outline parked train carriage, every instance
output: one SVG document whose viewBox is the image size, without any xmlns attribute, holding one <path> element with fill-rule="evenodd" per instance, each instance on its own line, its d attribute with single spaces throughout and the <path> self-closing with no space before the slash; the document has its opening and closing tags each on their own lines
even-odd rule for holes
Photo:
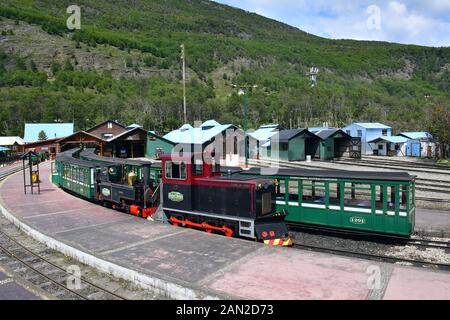
<svg viewBox="0 0 450 320">
<path fill-rule="evenodd" d="M 56 160 L 52 165 L 52 182 L 69 191 L 90 200 L 95 200 L 96 196 L 96 173 L 97 167 L 95 163 L 75 158 L 72 156 L 79 152 L 79 149 L 73 149 L 59 154 Z"/>
<path fill-rule="evenodd" d="M 274 180 L 235 175 L 221 176 L 219 166 L 205 163 L 201 160 L 195 159 L 194 155 L 177 156 L 173 155 L 162 155 L 163 209 L 169 221 L 173 224 L 204 229 L 209 232 L 216 231 L 221 232 L 228 236 L 236 236 L 263 241 L 268 244 L 290 246 L 293 242 L 289 239 L 287 229 L 284 222 L 284 214 L 276 211 L 275 196 L 275 185 Z"/>
<path fill-rule="evenodd" d="M 410 236 L 414 230 L 415 216 L 415 177 L 403 172 L 391 172 L 387 173 L 360 171 L 360 172 L 328 170 L 281 169 L 275 174 L 267 174 L 259 168 L 253 168 L 247 171 L 241 171 L 240 175 L 260 176 L 275 179 L 277 186 L 277 210 L 287 210 L 288 214 L 285 221 L 291 223 L 309 224 L 403 236 Z"/>
</svg>

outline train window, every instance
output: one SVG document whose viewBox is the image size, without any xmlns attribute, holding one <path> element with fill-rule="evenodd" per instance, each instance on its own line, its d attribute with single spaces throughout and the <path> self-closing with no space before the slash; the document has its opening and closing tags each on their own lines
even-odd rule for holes
<svg viewBox="0 0 450 320">
<path fill-rule="evenodd" d="M 186 163 L 184 162 L 176 163 L 178 162 L 167 161 L 165 165 L 165 174 L 167 179 L 172 179 L 185 180 L 187 175 L 186 174 Z"/>
<path fill-rule="evenodd" d="M 193 173 L 196 175 L 203 175 L 203 162 L 200 160 L 195 160 L 195 163 L 193 167 Z"/>
<path fill-rule="evenodd" d="M 325 199 L 326 195 L 325 188 L 325 183 L 320 181 L 305 180 L 304 182 L 303 180 L 303 186 L 302 201 L 308 203 L 316 203 L 325 204 Z"/>
<path fill-rule="evenodd" d="M 298 201 L 298 190 L 299 192 L 298 184 L 298 180 L 291 180 L 289 181 L 288 182 L 288 187 L 289 201 Z"/>
<path fill-rule="evenodd" d="M 389 212 L 386 214 L 391 215 L 395 215 L 395 201 L 396 196 L 395 191 L 395 187 L 393 186 L 387 186 L 387 200 L 386 198 L 387 204 L 387 208 Z M 394 212 L 391 211 L 393 211 L 394 209 Z"/>
<path fill-rule="evenodd" d="M 285 184 L 285 180 L 277 180 L 276 190 L 276 194 L 277 200 L 284 200 L 285 195 L 286 191 Z"/>
<path fill-rule="evenodd" d="M 340 203 L 340 192 L 339 187 L 340 189 L 340 184 L 338 183 L 329 183 L 329 203 L 333 205 L 339 205 Z"/>
<path fill-rule="evenodd" d="M 407 199 L 406 195 L 407 185 L 401 185 L 400 188 L 400 194 L 399 205 L 399 209 L 405 211 L 407 209 L 406 206 L 406 199 Z"/>
<path fill-rule="evenodd" d="M 344 197 L 344 201 L 345 205 L 359 207 L 372 208 L 371 199 L 371 185 L 367 184 L 351 182 L 346 182 L 344 192 L 345 192 Z"/>
</svg>

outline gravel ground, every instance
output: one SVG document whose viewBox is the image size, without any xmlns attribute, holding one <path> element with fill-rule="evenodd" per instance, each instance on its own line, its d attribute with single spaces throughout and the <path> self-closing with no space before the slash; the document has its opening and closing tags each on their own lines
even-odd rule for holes
<svg viewBox="0 0 450 320">
<path fill-rule="evenodd" d="M 410 245 L 403 245 L 379 243 L 365 240 L 357 240 L 350 238 L 346 238 L 299 231 L 291 231 L 295 237 L 295 243 L 302 245 L 316 246 L 323 248 L 343 250 L 352 252 L 372 254 L 391 257 L 418 260 L 435 263 L 450 264 L 450 249 L 430 248 L 425 248 L 420 246 Z M 440 241 L 446 241 L 450 242 L 450 239 L 442 238 L 433 238 Z M 415 237 L 414 239 L 425 239 L 423 238 Z"/>
</svg>

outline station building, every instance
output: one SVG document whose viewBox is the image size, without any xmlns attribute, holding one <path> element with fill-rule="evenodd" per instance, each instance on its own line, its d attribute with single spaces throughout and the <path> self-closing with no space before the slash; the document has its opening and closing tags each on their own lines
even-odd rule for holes
<svg viewBox="0 0 450 320">
<path fill-rule="evenodd" d="M 271 157 L 281 159 L 279 160 L 294 161 L 301 161 L 306 160 L 307 155 L 313 158 L 320 149 L 321 138 L 316 135 L 305 128 L 301 128 L 297 129 L 289 129 L 280 131 L 271 137 Z"/>
<path fill-rule="evenodd" d="M 324 127 L 324 128 L 317 127 L 319 128 L 309 128 L 308 130 L 318 136 L 321 140 L 319 145 L 319 149 L 315 152 L 314 158 L 324 160 L 332 160 L 336 158 L 343 157 L 361 158 L 361 153 L 359 148 L 360 144 L 360 138 L 353 138 L 348 134 L 341 129 Z"/>
<path fill-rule="evenodd" d="M 409 157 L 434 157 L 436 154 L 436 144 L 431 134 L 427 132 L 402 132 L 397 135 L 399 136 L 407 138 L 406 146 L 405 155 Z"/>
<path fill-rule="evenodd" d="M 0 137 L 0 147 L 2 148 L 1 152 L 6 153 L 12 154 L 15 153 L 22 153 L 24 150 L 24 143 L 23 139 L 17 136 L 2 136 L 4 137 Z"/>
<path fill-rule="evenodd" d="M 407 138 L 400 136 L 383 136 L 369 141 L 369 145 L 373 146 L 373 154 L 381 156 L 406 156 L 406 144 L 408 140 Z"/>
<path fill-rule="evenodd" d="M 195 128 L 188 124 L 185 124 L 181 127 L 166 134 L 163 138 L 174 143 L 176 152 L 193 152 L 213 155 L 217 159 L 224 165 L 233 166 L 238 166 L 244 156 L 245 144 L 244 146 L 245 135 L 243 131 L 234 125 L 230 124 L 223 125 L 214 120 L 208 120 L 201 124 L 199 127 Z"/>
<path fill-rule="evenodd" d="M 377 153 L 379 152 L 373 150 L 379 150 L 375 144 L 370 142 L 378 138 L 383 137 L 387 137 L 392 136 L 392 128 L 386 125 L 377 122 L 371 123 L 364 123 L 356 122 L 358 123 L 353 123 L 341 129 L 346 133 L 352 137 L 357 137 L 361 139 L 361 154 L 365 155 Z"/>
</svg>

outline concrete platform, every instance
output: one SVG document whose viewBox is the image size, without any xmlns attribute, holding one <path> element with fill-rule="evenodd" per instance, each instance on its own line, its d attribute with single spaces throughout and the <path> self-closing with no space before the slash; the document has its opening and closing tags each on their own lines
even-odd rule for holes
<svg viewBox="0 0 450 320">
<path fill-rule="evenodd" d="M 1 271 L 0 272 L 0 300 L 42 300 L 41 296 L 37 294 L 34 290 L 32 290 L 26 286 L 23 282 Z M 0 271 L 2 268 L 0 265 Z"/>
<path fill-rule="evenodd" d="M 379 299 L 436 299 L 450 299 L 450 273 L 429 271 L 422 269 L 381 263 L 293 249 L 268 247 L 259 243 L 170 226 L 134 217 L 87 202 L 64 192 L 51 184 L 49 179 L 50 167 L 48 162 L 41 166 L 41 195 L 24 195 L 21 175 L 10 176 L 0 187 L 1 208 L 3 214 L 29 234 L 51 247 L 111 274 L 132 281 L 145 287 L 155 288 L 169 297 L 181 299 Z M 369 287 L 370 271 L 374 267 L 380 269 L 382 281 L 379 288 Z"/>
</svg>

